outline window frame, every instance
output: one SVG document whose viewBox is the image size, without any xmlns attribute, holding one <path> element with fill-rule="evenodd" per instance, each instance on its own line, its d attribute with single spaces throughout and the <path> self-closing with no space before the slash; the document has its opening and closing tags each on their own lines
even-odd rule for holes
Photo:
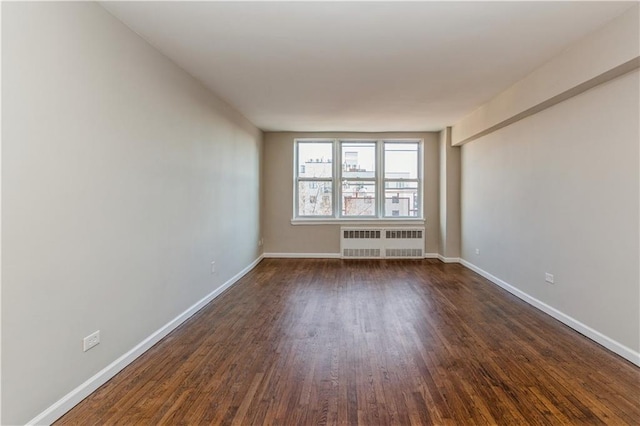
<svg viewBox="0 0 640 426">
<path fill-rule="evenodd" d="M 386 139 L 381 141 L 382 147 L 381 159 L 382 163 L 381 177 L 382 181 L 380 191 L 383 198 L 381 201 L 382 209 L 379 214 L 384 219 L 399 217 L 404 219 L 416 217 L 423 218 L 423 200 L 424 196 L 423 179 L 423 173 L 422 171 L 424 163 L 423 156 L 423 142 L 415 140 Z M 386 172 L 385 163 L 385 144 L 408 144 L 410 143 L 417 143 L 417 163 L 416 178 L 388 178 L 385 176 Z M 386 183 L 415 183 L 418 197 L 417 216 L 393 216 L 391 210 L 389 215 L 386 214 L 385 208 L 386 198 Z M 398 202 L 393 204 L 400 204 L 400 196 L 396 197 Z M 411 205 L 408 209 L 411 210 Z"/>
<path fill-rule="evenodd" d="M 338 214 L 337 218 L 342 219 L 351 219 L 356 218 L 364 220 L 369 219 L 377 219 L 379 216 L 379 207 L 378 203 L 379 191 L 379 183 L 378 179 L 379 169 L 379 141 L 374 139 L 335 139 L 339 156 L 337 163 L 341 166 L 338 167 L 339 174 L 336 178 L 340 185 L 340 191 L 338 195 L 339 204 L 334 214 Z M 363 144 L 373 144 L 374 152 L 374 174 L 373 178 L 364 178 L 360 177 L 344 178 L 342 165 L 344 161 L 342 157 L 343 147 L 343 143 L 350 144 L 362 143 Z M 369 182 L 373 183 L 375 189 L 374 193 L 375 203 L 373 206 L 374 211 L 373 215 L 349 215 L 343 214 L 344 206 L 344 198 L 342 195 L 343 186 L 344 182 Z"/>
<path fill-rule="evenodd" d="M 294 138 L 293 143 L 294 162 L 293 185 L 293 211 L 292 224 L 316 224 L 349 223 L 361 222 L 366 223 L 389 222 L 398 224 L 405 223 L 424 223 L 424 139 L 416 137 L 414 138 Z M 417 178 L 407 179 L 385 178 L 384 158 L 385 154 L 384 148 L 386 143 L 415 143 L 417 147 Z M 342 152 L 343 143 L 359 143 L 374 143 L 375 155 L 375 172 L 373 178 L 344 178 L 342 168 L 343 159 Z M 300 143 L 332 143 L 332 176 L 328 178 L 299 177 L 300 169 L 299 147 Z M 301 181 L 319 181 L 330 182 L 332 186 L 332 215 L 300 215 L 299 208 L 299 185 Z M 417 182 L 418 207 L 416 216 L 391 216 L 391 212 L 385 217 L 385 187 L 387 182 Z M 343 184 L 344 180 L 372 182 L 375 186 L 375 198 L 374 215 L 359 216 L 343 214 Z"/>
<path fill-rule="evenodd" d="M 335 214 L 335 204 L 336 200 L 335 193 L 335 175 L 336 171 L 335 162 L 335 143 L 333 139 L 314 138 L 312 139 L 295 139 L 294 160 L 294 218 L 315 219 L 323 219 L 325 220 L 333 218 Z M 299 142 L 306 143 L 332 143 L 332 174 L 330 178 L 321 177 L 323 178 L 301 177 L 299 175 L 301 165 L 299 162 Z M 329 182 L 332 187 L 332 195 L 331 199 L 332 215 L 309 215 L 301 216 L 299 213 L 299 182 Z"/>
</svg>

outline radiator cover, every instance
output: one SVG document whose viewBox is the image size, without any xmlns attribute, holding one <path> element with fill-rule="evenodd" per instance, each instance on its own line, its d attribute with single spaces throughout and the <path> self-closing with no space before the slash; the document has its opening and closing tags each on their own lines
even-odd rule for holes
<svg viewBox="0 0 640 426">
<path fill-rule="evenodd" d="M 378 259 L 383 258 L 408 258 L 415 259 L 424 257 L 424 247 L 425 227 L 340 227 L 340 249 L 342 258 Z"/>
</svg>

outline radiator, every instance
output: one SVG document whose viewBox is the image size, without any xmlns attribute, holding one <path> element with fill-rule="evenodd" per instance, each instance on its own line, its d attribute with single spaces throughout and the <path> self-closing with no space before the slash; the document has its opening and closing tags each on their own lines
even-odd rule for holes
<svg viewBox="0 0 640 426">
<path fill-rule="evenodd" d="M 398 228 L 345 227 L 341 227 L 340 248 L 342 258 L 424 258 L 424 241 L 425 227 Z"/>
</svg>

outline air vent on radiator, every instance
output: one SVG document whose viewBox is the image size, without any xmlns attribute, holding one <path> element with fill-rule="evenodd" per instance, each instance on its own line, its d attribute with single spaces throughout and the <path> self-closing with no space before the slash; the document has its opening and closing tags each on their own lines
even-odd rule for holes
<svg viewBox="0 0 640 426">
<path fill-rule="evenodd" d="M 423 258 L 424 254 L 424 228 L 347 228 L 343 227 L 341 230 L 341 252 L 342 258 Z"/>
<path fill-rule="evenodd" d="M 360 239 L 377 239 L 381 238 L 381 230 L 355 230 L 343 230 L 343 239 L 353 239 L 355 238 Z"/>
<path fill-rule="evenodd" d="M 414 248 L 389 248 L 385 250 L 385 257 L 390 258 L 419 258 L 423 257 L 423 250 Z"/>
<path fill-rule="evenodd" d="M 414 229 L 415 230 L 386 230 L 386 239 L 422 239 L 422 235 L 423 231 Z"/>
<path fill-rule="evenodd" d="M 362 248 L 347 248 L 343 250 L 343 257 L 348 258 L 380 258 L 380 249 Z"/>
</svg>

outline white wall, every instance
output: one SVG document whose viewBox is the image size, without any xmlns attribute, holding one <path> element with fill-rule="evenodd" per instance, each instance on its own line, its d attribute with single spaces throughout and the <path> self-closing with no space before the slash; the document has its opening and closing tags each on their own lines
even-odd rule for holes
<svg viewBox="0 0 640 426">
<path fill-rule="evenodd" d="M 462 147 L 462 257 L 476 266 L 600 333 L 636 354 L 640 351 L 639 206 L 639 116 L 639 74 L 636 70 L 467 144 Z M 555 285 L 545 283 L 545 272 L 555 274 Z"/>
<path fill-rule="evenodd" d="M 2 3 L 2 226 L 2 424 L 19 424 L 28 421 L 258 258 L 261 132 L 95 3 Z M 82 338 L 99 328 L 103 342 L 86 353 L 82 351 Z M 209 263 L 215 258 L 219 270 L 212 276 Z"/>
</svg>

